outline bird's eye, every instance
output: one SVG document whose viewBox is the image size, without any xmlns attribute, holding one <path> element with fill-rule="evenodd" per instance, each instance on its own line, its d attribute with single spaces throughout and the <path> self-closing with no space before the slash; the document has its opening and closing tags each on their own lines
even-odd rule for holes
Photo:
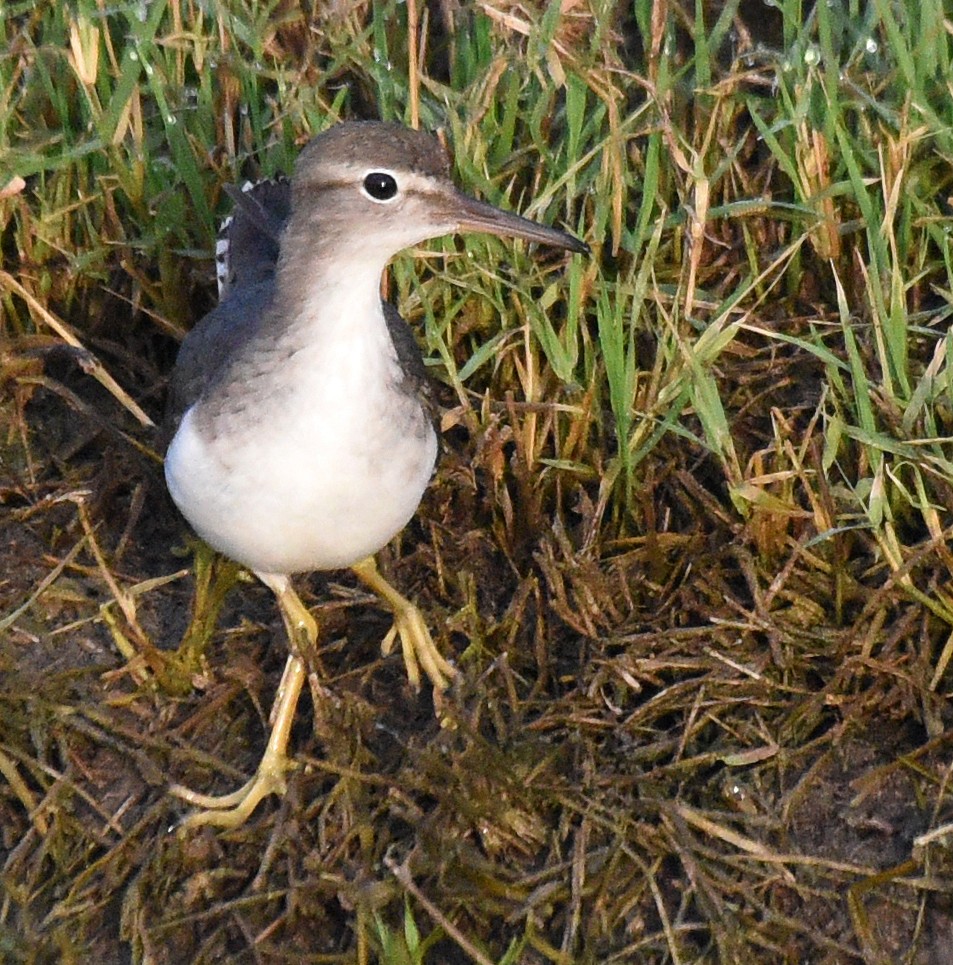
<svg viewBox="0 0 953 965">
<path fill-rule="evenodd" d="M 388 202 L 395 198 L 398 193 L 398 186 L 395 178 L 390 173 L 382 171 L 375 171 L 366 175 L 363 182 L 363 191 L 373 200 L 379 202 Z"/>
</svg>

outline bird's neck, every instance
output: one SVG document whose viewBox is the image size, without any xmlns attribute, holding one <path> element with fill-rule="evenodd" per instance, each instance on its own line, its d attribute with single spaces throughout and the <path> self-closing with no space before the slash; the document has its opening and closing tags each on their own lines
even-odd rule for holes
<svg viewBox="0 0 953 965">
<path fill-rule="evenodd" d="M 384 324 L 380 296 L 381 277 L 388 261 L 387 254 L 375 250 L 372 244 L 354 245 L 352 229 L 345 238 L 331 226 L 307 222 L 302 224 L 293 219 L 283 240 L 276 276 L 276 297 L 280 305 L 280 314 L 287 319 L 307 320 L 308 327 L 318 326 L 338 329 L 344 322 L 353 332 L 370 326 L 376 329 Z"/>
<path fill-rule="evenodd" d="M 324 373 L 338 369 L 342 376 L 353 369 L 364 369 L 366 376 L 395 364 L 395 353 L 384 316 L 380 292 L 381 278 L 387 259 L 370 245 L 364 251 L 345 239 L 336 244 L 334 234 L 318 225 L 297 226 L 292 223 L 283 239 L 276 275 L 275 305 L 279 331 L 272 328 L 272 337 L 284 347 L 279 353 L 305 369 L 312 366 Z"/>
</svg>

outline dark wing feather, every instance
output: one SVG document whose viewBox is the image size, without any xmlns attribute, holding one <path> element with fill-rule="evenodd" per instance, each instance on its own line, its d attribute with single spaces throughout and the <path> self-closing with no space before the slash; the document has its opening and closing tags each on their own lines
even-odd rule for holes
<svg viewBox="0 0 953 965">
<path fill-rule="evenodd" d="M 383 301 L 384 314 L 390 336 L 403 374 L 404 388 L 418 397 L 429 414 L 432 421 L 437 422 L 437 408 L 433 393 L 432 383 L 423 360 L 423 356 L 416 338 L 412 330 L 393 305 Z"/>
<path fill-rule="evenodd" d="M 230 289 L 227 297 L 189 332 L 181 345 L 171 379 L 166 414 L 170 439 L 187 409 L 196 402 L 206 388 L 214 382 L 223 367 L 260 327 L 273 301 L 275 285 L 272 278 L 255 285 Z"/>
<path fill-rule="evenodd" d="M 245 184 L 241 189 L 234 185 L 226 185 L 224 190 L 234 203 L 233 212 L 222 226 L 216 248 L 217 272 L 220 298 L 224 298 L 233 289 L 252 286 L 273 277 L 279 255 L 281 237 L 290 214 L 291 202 L 291 185 L 285 177 Z"/>
</svg>

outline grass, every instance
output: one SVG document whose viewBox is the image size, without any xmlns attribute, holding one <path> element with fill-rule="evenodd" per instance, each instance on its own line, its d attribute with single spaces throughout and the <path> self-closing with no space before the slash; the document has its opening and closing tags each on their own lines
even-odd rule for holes
<svg viewBox="0 0 953 965">
<path fill-rule="evenodd" d="M 941 2 L 735 3 L 434 4 L 381 2 L 319 6 L 251 0 L 6 5 L 0 71 L 3 573 L 0 633 L 0 957 L 11 962 L 212 962 L 923 962 L 943 959 L 951 925 L 950 659 L 953 654 L 953 438 L 950 25 Z M 465 672 L 438 725 L 428 698 L 407 693 L 399 665 L 376 655 L 387 622 L 344 576 L 301 581 L 326 643 L 293 737 L 298 763 L 287 794 L 230 835 L 170 833 L 181 813 L 168 783 L 225 790 L 253 767 L 284 656 L 279 617 L 266 590 L 247 582 L 221 599 L 234 574 L 203 562 L 197 591 L 188 572 L 187 532 L 164 497 L 154 435 L 178 338 L 212 305 L 212 247 L 228 181 L 286 170 L 310 135 L 346 117 L 383 117 L 446 132 L 460 185 L 488 200 L 578 232 L 594 247 L 593 259 L 555 257 L 490 238 L 445 239 L 394 262 L 387 285 L 418 333 L 439 388 L 445 455 L 417 519 L 382 556 L 395 581 L 421 604 L 441 645 Z M 158 689 L 142 653 L 212 636 L 185 695 Z"/>
</svg>

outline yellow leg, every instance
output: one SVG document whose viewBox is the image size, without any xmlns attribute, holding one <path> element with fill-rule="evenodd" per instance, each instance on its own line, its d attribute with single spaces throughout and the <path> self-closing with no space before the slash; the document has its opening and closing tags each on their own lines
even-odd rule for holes
<svg viewBox="0 0 953 965">
<path fill-rule="evenodd" d="M 234 828 L 243 824 L 263 799 L 271 794 L 282 795 L 286 790 L 285 774 L 293 765 L 286 752 L 295 712 L 306 676 L 306 667 L 300 652 L 316 646 L 318 625 L 299 599 L 287 577 L 268 574 L 257 575 L 275 592 L 290 641 L 292 651 L 285 668 L 271 713 L 271 730 L 266 749 L 254 777 L 235 792 L 220 796 L 203 795 L 179 785 L 172 786 L 171 792 L 199 809 L 183 821 L 183 826 L 190 827 L 209 825 L 225 828 Z"/>
<path fill-rule="evenodd" d="M 381 598 L 394 613 L 394 624 L 382 643 L 382 652 L 386 655 L 391 651 L 396 637 L 400 638 L 405 665 L 410 683 L 417 690 L 420 686 L 420 668 L 421 666 L 438 692 L 446 689 L 457 671 L 440 653 L 435 646 L 419 609 L 389 584 L 379 572 L 372 556 L 352 567 L 353 571 L 364 584 Z"/>
</svg>

